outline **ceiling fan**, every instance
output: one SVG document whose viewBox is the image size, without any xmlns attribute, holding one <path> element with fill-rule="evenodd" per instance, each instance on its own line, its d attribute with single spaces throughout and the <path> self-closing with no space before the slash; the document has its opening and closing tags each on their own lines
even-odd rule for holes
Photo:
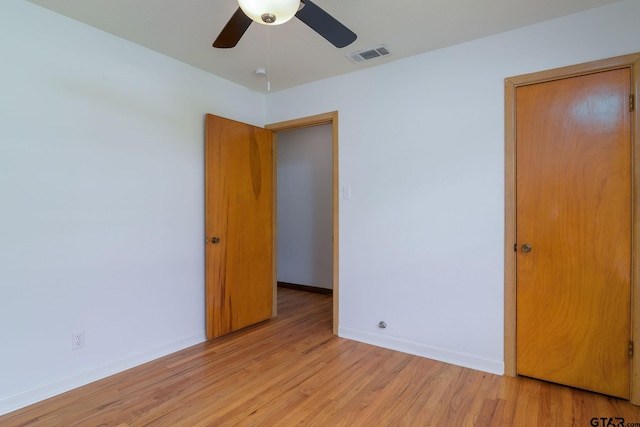
<svg viewBox="0 0 640 427">
<path fill-rule="evenodd" d="M 337 48 L 345 47 L 357 39 L 357 35 L 310 0 L 238 0 L 239 7 L 227 23 L 213 44 L 214 48 L 232 48 L 236 45 L 253 21 L 266 25 L 278 25 L 286 22 L 295 16 Z"/>
</svg>

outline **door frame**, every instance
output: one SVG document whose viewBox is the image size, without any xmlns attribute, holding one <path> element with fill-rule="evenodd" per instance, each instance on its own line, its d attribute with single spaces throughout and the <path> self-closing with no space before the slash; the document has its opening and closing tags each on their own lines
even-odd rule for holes
<svg viewBox="0 0 640 427">
<path fill-rule="evenodd" d="M 338 111 L 325 113 L 266 125 L 265 128 L 273 131 L 273 171 L 274 177 L 273 206 L 274 212 L 277 212 L 277 133 L 281 132 L 328 124 L 332 124 L 332 198 L 333 202 L 332 211 L 332 258 L 333 270 L 332 274 L 333 296 L 333 334 L 338 336 L 339 320 L 339 220 L 338 145 Z M 273 262 L 273 296 L 274 300 L 273 309 L 273 316 L 277 315 L 277 215 L 273 215 L 273 237 L 274 241 Z"/>
<path fill-rule="evenodd" d="M 640 110 L 637 105 L 640 88 L 640 53 L 621 56 L 539 72 L 506 78 L 504 82 L 505 97 L 505 193 L 504 290 L 504 357 L 505 375 L 513 377 L 517 376 L 516 363 L 516 310 L 517 296 L 516 253 L 513 248 L 516 241 L 516 104 L 516 87 L 624 68 L 629 68 L 631 72 L 631 91 L 636 103 L 631 120 L 631 209 L 631 339 L 640 346 L 640 165 L 640 142 L 640 131 L 636 130 L 640 122 Z M 640 355 L 634 355 L 630 362 L 630 402 L 640 406 Z"/>
</svg>

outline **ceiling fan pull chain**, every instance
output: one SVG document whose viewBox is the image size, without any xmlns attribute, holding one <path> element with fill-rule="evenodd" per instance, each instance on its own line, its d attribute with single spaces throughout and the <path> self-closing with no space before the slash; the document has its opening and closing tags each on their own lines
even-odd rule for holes
<svg viewBox="0 0 640 427">
<path fill-rule="evenodd" d="M 267 88 L 267 92 L 270 92 L 271 87 L 270 82 L 270 26 L 266 26 L 266 68 Z"/>
</svg>

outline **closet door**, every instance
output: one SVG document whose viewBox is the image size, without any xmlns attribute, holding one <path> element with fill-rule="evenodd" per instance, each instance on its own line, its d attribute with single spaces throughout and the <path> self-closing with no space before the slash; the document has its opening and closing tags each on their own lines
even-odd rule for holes
<svg viewBox="0 0 640 427">
<path fill-rule="evenodd" d="M 516 94 L 517 332 L 516 366 L 518 374 L 629 399 L 630 367 L 631 188 L 631 114 L 629 110 L 630 70 L 627 68 L 518 87 Z"/>
</svg>

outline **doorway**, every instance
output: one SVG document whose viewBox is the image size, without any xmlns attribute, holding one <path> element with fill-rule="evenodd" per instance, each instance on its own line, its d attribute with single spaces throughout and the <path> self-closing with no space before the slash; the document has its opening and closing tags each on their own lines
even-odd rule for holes
<svg viewBox="0 0 640 427">
<path fill-rule="evenodd" d="M 639 193 L 640 175 L 637 168 L 640 144 L 640 137 L 635 130 L 635 124 L 640 122 L 637 109 L 632 108 L 640 85 L 640 78 L 638 73 L 640 62 L 640 53 L 585 64 L 505 79 L 505 252 L 505 375 L 516 376 L 520 371 L 518 361 L 517 331 L 518 319 L 518 292 L 517 287 L 519 260 L 523 260 L 523 252 L 533 252 L 530 246 L 519 247 L 527 242 L 519 242 L 517 232 L 519 226 L 517 219 L 517 200 L 522 199 L 522 194 L 518 195 L 517 177 L 521 171 L 517 170 L 516 148 L 517 116 L 516 112 L 518 88 L 544 83 L 618 70 L 628 70 L 631 82 L 629 103 L 631 126 L 631 147 L 628 161 L 631 165 L 631 191 L 629 196 L 631 200 L 630 225 L 631 231 L 628 236 L 631 248 L 630 294 L 631 302 L 630 320 L 631 344 L 638 341 L 640 330 L 639 304 L 632 303 L 640 296 L 640 280 L 635 272 L 637 268 L 637 257 L 639 246 L 638 231 L 640 223 L 636 208 Z M 630 401 L 635 404 L 640 403 L 640 380 L 634 380 L 635 374 L 640 372 L 637 356 L 630 359 Z"/>
<path fill-rule="evenodd" d="M 332 291 L 332 136 L 332 128 L 330 123 L 301 129 L 279 132 L 277 143 L 277 233 L 278 287 L 285 287 L 330 295 Z"/>
<path fill-rule="evenodd" d="M 338 214 L 339 210 L 338 185 L 338 112 L 329 113 L 267 125 L 266 129 L 273 131 L 274 149 L 274 159 L 277 159 L 277 147 L 278 133 L 324 125 L 330 125 L 331 129 L 331 149 L 332 153 L 331 168 L 332 181 L 331 188 L 331 197 L 332 201 L 331 218 L 331 260 L 332 268 L 330 280 L 333 291 L 333 331 L 334 335 L 338 335 L 339 317 L 339 298 L 338 251 L 339 247 L 338 236 Z M 277 283 L 274 283 L 274 288 L 273 292 L 274 298 L 274 315 L 276 315 L 277 299 Z M 276 273 L 278 262 L 277 259 L 274 263 L 274 277 Z M 274 174 L 276 174 L 278 169 L 277 164 L 274 164 Z M 274 191 L 274 193 L 274 200 L 278 198 Z"/>
</svg>

